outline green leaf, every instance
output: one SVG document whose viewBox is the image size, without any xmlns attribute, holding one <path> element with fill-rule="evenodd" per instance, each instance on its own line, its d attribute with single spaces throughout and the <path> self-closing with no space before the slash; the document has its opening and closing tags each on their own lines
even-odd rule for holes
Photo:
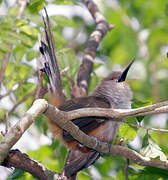
<svg viewBox="0 0 168 180">
<path fill-rule="evenodd" d="M 80 63 L 76 56 L 74 51 L 72 49 L 68 48 L 64 48 L 57 52 L 58 63 L 60 68 L 60 70 L 62 70 L 67 67 L 69 67 L 69 70 L 66 75 L 62 78 L 63 84 L 64 89 L 69 99 L 70 95 L 70 90 L 71 84 L 67 76 L 68 75 L 73 79 L 75 79 L 77 74 L 77 72 L 79 68 Z"/>
<path fill-rule="evenodd" d="M 24 45 L 30 48 L 32 48 L 34 44 L 34 43 L 33 39 L 29 36 L 28 37 L 25 33 L 21 32 L 19 35 L 20 39 Z"/>
<path fill-rule="evenodd" d="M 150 105 L 153 103 L 150 101 L 144 102 L 139 100 L 135 98 L 132 100 L 132 108 L 135 109 L 133 108 L 138 108 Z M 144 116 L 137 116 L 136 118 L 138 122 L 141 122 L 144 118 Z"/>
<path fill-rule="evenodd" d="M 150 101 L 146 101 L 146 102 L 138 100 L 139 99 L 134 98 L 132 101 L 132 108 L 137 108 L 146 106 L 151 105 L 152 105 L 152 102 Z"/>
<path fill-rule="evenodd" d="M 7 52 L 11 52 L 12 50 L 12 49 L 8 47 L 10 46 L 4 43 L 0 43 L 0 49 L 1 51 L 6 53 Z"/>
<path fill-rule="evenodd" d="M 18 63 L 20 62 L 25 52 L 25 47 L 22 45 L 18 45 L 14 50 L 13 52 L 15 59 Z"/>
<path fill-rule="evenodd" d="M 71 4 L 75 4 L 77 3 L 73 0 L 54 0 L 54 3 L 57 4 L 64 5 Z"/>
<path fill-rule="evenodd" d="M 38 33 L 37 29 L 31 27 L 27 25 L 23 25 L 25 26 L 21 26 L 20 29 L 21 31 L 28 35 L 33 37 L 37 37 Z"/>
<path fill-rule="evenodd" d="M 145 175 L 149 175 L 149 179 L 152 175 L 153 178 L 153 176 L 157 176 L 156 180 L 157 178 L 157 180 L 160 178 L 158 177 L 163 177 L 165 180 L 168 176 L 168 171 L 166 169 L 162 169 L 154 167 L 145 167 L 144 169 L 140 171 L 140 174 L 144 176 Z"/>
<path fill-rule="evenodd" d="M 161 149 L 152 138 L 149 134 L 146 134 L 143 141 L 143 145 L 144 145 L 142 149 L 141 148 L 140 152 L 143 156 L 148 157 L 154 159 L 156 159 L 158 156 L 161 161 L 167 161 L 167 159 L 165 155 L 162 151 Z"/>
<path fill-rule="evenodd" d="M 129 125 L 125 123 L 124 124 L 120 126 L 118 134 L 121 138 L 126 138 L 126 140 L 132 140 L 136 137 L 136 133 L 137 133 L 135 129 L 136 128 L 134 128 Z"/>
<path fill-rule="evenodd" d="M 38 13 L 38 11 L 44 8 L 44 5 L 45 1 L 43 0 L 31 0 L 30 3 L 30 5 L 28 7 L 31 13 Z"/>
<path fill-rule="evenodd" d="M 5 73 L 5 77 L 4 82 L 6 86 L 6 87 L 8 90 L 12 89 L 13 86 L 17 83 L 24 79 L 26 79 L 26 77 L 32 73 L 32 68 L 29 66 L 25 64 L 13 63 L 15 62 L 10 61 L 7 66 Z"/>
<path fill-rule="evenodd" d="M 47 135 L 47 130 L 48 128 L 46 118 L 45 118 L 41 116 L 40 116 L 36 119 L 35 124 L 39 131 L 46 135 Z"/>
<path fill-rule="evenodd" d="M 39 161 L 45 166 L 51 170 L 56 171 L 56 170 L 60 170 L 59 165 L 58 159 L 57 158 L 53 158 L 53 150 L 51 146 L 41 146 L 38 150 L 32 151 L 28 151 L 30 152 L 26 153 L 34 159 Z"/>
<path fill-rule="evenodd" d="M 39 56 L 39 52 L 36 52 L 32 50 L 29 50 L 26 55 L 28 61 L 32 60 L 33 58 L 37 58 Z"/>
<path fill-rule="evenodd" d="M 50 19 L 52 20 L 53 19 L 58 25 L 62 27 L 69 26 L 75 26 L 76 25 L 73 19 L 72 18 L 68 18 L 64 16 L 60 16 L 56 15 L 58 16 L 52 16 Z"/>
<path fill-rule="evenodd" d="M 88 94 L 95 89 L 99 82 L 99 79 L 97 75 L 93 72 L 91 75 L 89 83 L 88 92 Z"/>
</svg>

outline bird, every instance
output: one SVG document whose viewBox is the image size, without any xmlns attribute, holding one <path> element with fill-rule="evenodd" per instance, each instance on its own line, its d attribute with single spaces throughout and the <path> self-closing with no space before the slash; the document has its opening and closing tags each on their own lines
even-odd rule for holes
<svg viewBox="0 0 168 180">
<path fill-rule="evenodd" d="M 109 75 L 101 80 L 97 87 L 93 90 L 89 96 L 73 98 L 69 100 L 66 100 L 64 95 L 60 92 L 56 91 L 57 82 L 55 78 L 62 78 L 59 76 L 58 70 L 55 53 L 55 50 L 52 43 L 52 39 L 53 39 L 50 25 L 48 15 L 47 16 L 47 22 L 48 26 L 47 27 L 45 21 L 43 18 L 45 29 L 46 42 L 41 40 L 40 50 L 41 54 L 40 64 L 40 69 L 47 75 L 49 83 L 49 102 L 62 111 L 70 111 L 83 108 L 104 108 L 123 109 L 127 109 L 131 108 L 132 91 L 131 90 L 129 84 L 126 79 L 128 72 L 134 61 L 134 60 L 127 66 L 123 72 L 113 72 Z M 54 122 L 48 118 L 48 125 L 53 134 L 53 136 L 63 142 L 66 147 L 70 149 L 72 156 L 66 164 L 64 168 L 65 175 L 69 178 L 74 176 L 78 172 L 88 167 L 93 164 L 98 160 L 101 155 L 101 153 L 94 150 L 86 147 L 79 142 L 71 136 L 68 132 L 64 130 L 60 127 Z M 109 143 L 114 140 L 117 134 L 119 127 L 120 123 L 111 118 L 92 116 L 87 117 L 83 117 L 70 120 L 85 133 L 96 138 L 100 141 Z M 60 86 L 60 91 L 62 91 L 62 85 L 58 85 Z M 47 31 L 49 28 L 49 36 Z"/>
</svg>

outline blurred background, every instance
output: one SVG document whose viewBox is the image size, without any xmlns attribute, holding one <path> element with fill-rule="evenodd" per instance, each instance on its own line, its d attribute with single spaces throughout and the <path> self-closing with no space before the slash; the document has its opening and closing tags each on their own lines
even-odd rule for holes
<svg viewBox="0 0 168 180">
<path fill-rule="evenodd" d="M 44 14 L 43 7 L 46 6 L 51 21 L 57 55 L 59 62 L 60 70 L 69 67 L 67 74 L 75 80 L 86 44 L 89 36 L 96 26 L 88 10 L 81 0 L 50 0 L 48 1 L 34 0 L 27 1 L 26 6 L 20 14 L 21 7 L 25 0 L 0 0 L 0 102 L 0 132 L 0 140 L 7 124 L 9 128 L 14 125 L 31 105 L 37 81 L 37 71 L 36 62 L 39 56 L 39 47 L 38 36 L 42 33 L 43 25 L 41 15 Z M 138 0 L 131 1 L 119 0 L 95 0 L 95 2 L 107 20 L 109 24 L 114 24 L 115 28 L 106 35 L 97 50 L 93 73 L 92 74 L 89 87 L 89 92 L 93 90 L 101 79 L 113 70 L 122 70 L 133 58 L 137 58 L 128 76 L 133 93 L 134 91 L 133 108 L 139 107 L 166 100 L 168 99 L 168 61 L 167 57 L 168 47 L 168 1 Z M 13 148 L 17 148 L 42 164 L 52 171 L 60 172 L 63 166 L 67 151 L 65 147 L 58 141 L 53 139 L 52 135 L 48 129 L 45 116 L 41 116 L 36 121 L 24 134 Z M 109 155 L 105 155 L 91 167 L 79 173 L 79 180 L 102 179 L 104 180 L 109 179 L 119 180 L 124 179 L 124 169 L 126 165 L 126 159 Z M 133 127 L 128 124 L 123 124 L 119 130 L 118 139 L 125 138 L 125 142 L 131 148 L 139 151 L 142 147 L 144 137 L 147 133 L 146 129 Z M 128 171 L 129 175 L 129 179 L 150 179 L 150 177 L 161 180 L 167 178 L 168 174 L 166 171 L 150 167 L 142 167 L 131 163 Z M 164 128 L 168 128 L 168 114 L 160 114 L 151 116 L 136 118 L 128 118 L 129 122 L 147 127 Z M 36 179 L 29 174 L 17 169 L 9 169 L 0 167 L 0 180 L 9 179 Z M 154 140 L 160 147 L 162 152 L 167 156 L 168 154 L 168 134 L 163 132 L 156 131 L 147 131 Z M 66 75 L 62 79 L 65 92 L 69 99 L 71 85 Z M 47 78 L 44 83 L 47 84 Z"/>
</svg>

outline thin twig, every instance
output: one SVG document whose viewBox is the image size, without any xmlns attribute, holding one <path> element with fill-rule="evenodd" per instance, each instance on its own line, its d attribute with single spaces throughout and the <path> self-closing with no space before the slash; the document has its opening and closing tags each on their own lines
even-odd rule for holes
<svg viewBox="0 0 168 180">
<path fill-rule="evenodd" d="M 155 131 L 164 132 L 168 133 L 168 129 L 164 129 L 154 128 L 145 127 L 137 124 L 129 123 L 131 122 L 125 122 L 131 126 L 139 128 L 142 128 L 146 130 L 150 130 Z"/>
<path fill-rule="evenodd" d="M 35 99 L 34 97 L 35 101 L 37 99 L 43 98 L 44 95 L 48 92 L 48 88 L 43 86 L 43 72 L 40 70 L 38 70 L 38 78 L 36 90 L 35 95 Z"/>
<path fill-rule="evenodd" d="M 61 77 L 62 77 L 69 71 L 69 67 L 68 66 L 64 68 L 60 73 Z"/>
<path fill-rule="evenodd" d="M 30 97 L 35 95 L 36 91 L 37 90 L 34 90 L 32 91 L 25 96 L 24 96 L 22 100 L 18 101 L 8 112 L 8 116 L 15 111 L 15 110 L 18 106 L 24 102 Z M 4 116 L 0 118 L 0 122 L 4 120 L 6 117 L 7 116 Z"/>
<path fill-rule="evenodd" d="M 35 90 L 32 91 L 25 96 L 24 96 L 22 100 L 18 101 L 11 109 L 10 111 L 9 109 L 8 115 L 14 112 L 14 111 L 18 106 L 24 102 L 30 97 L 35 95 Z"/>
<path fill-rule="evenodd" d="M 30 76 L 26 78 L 27 79 L 22 80 L 16 84 L 18 86 L 14 89 L 11 89 L 11 90 L 4 94 L 0 95 L 0 99 L 1 99 L 11 94 L 12 93 L 14 93 L 17 89 L 21 87 L 21 85 L 23 85 L 27 80 Z"/>
<path fill-rule="evenodd" d="M 28 0 L 18 0 L 18 4 L 20 5 L 18 13 L 16 18 L 19 19 L 21 19 L 22 16 L 25 8 Z"/>
<path fill-rule="evenodd" d="M 6 136 L 4 135 L 7 134 L 9 125 L 8 115 L 8 111 L 5 115 L 6 122 L 5 125 L 5 132 L 1 131 L 2 136 Z"/>
</svg>

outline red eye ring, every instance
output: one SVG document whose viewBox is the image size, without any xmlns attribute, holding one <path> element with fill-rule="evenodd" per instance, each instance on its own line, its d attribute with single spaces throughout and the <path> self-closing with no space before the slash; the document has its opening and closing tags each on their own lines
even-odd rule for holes
<svg viewBox="0 0 168 180">
<path fill-rule="evenodd" d="M 112 79 L 113 80 L 118 79 L 118 77 L 117 76 L 113 76 Z"/>
</svg>

